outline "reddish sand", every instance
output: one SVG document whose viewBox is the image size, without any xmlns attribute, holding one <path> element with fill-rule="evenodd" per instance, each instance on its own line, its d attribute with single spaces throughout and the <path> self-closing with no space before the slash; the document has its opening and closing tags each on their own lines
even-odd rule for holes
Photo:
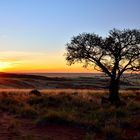
<svg viewBox="0 0 140 140">
<path fill-rule="evenodd" d="M 10 115 L 6 114 L 0 114 L 1 117 L 0 122 L 0 140 L 14 140 L 19 138 L 17 137 L 20 137 L 29 136 L 29 135 L 34 137 L 35 139 L 40 140 L 40 139 L 48 137 L 51 140 L 82 140 L 86 133 L 84 130 L 67 126 L 52 125 L 48 125 L 45 127 L 41 128 L 37 127 L 29 120 L 24 119 L 20 119 L 16 118 L 16 120 L 17 121 L 13 121 L 15 120 L 15 118 Z M 16 122 L 18 122 L 16 126 L 16 129 L 14 129 L 12 122 Z"/>
<path fill-rule="evenodd" d="M 28 137 L 26 136 L 30 136 L 35 140 L 47 139 L 50 140 L 83 140 L 86 134 L 86 131 L 82 129 L 68 126 L 56 125 L 48 125 L 44 127 L 38 127 L 34 124 L 32 120 L 27 119 L 15 118 L 13 116 L 9 115 L 6 113 L 0 113 L 0 140 L 19 140 L 17 139 L 26 140 L 24 139 Z M 125 132 L 126 140 L 130 140 L 131 138 L 139 135 L 139 131 L 138 130 L 126 129 L 123 131 Z M 96 134 L 95 136 L 94 134 L 94 139 L 99 140 L 104 140 L 104 136 L 101 134 Z"/>
</svg>

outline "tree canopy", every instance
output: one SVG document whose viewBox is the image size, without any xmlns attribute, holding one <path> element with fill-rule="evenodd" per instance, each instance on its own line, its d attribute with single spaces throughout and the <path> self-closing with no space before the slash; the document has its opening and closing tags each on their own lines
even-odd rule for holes
<svg viewBox="0 0 140 140">
<path fill-rule="evenodd" d="M 98 70 L 103 72 L 110 77 L 110 95 L 111 100 L 117 99 L 118 98 L 118 94 L 120 78 L 123 74 L 123 73 L 127 71 L 130 72 L 140 72 L 140 30 L 138 29 L 126 29 L 122 30 L 114 29 L 109 31 L 109 35 L 108 36 L 104 38 L 94 33 L 83 33 L 73 37 L 71 40 L 71 42 L 66 44 L 67 48 L 66 57 L 67 62 L 71 65 L 77 62 L 83 63 L 85 67 L 89 66 L 87 65 L 94 66 L 94 69 Z"/>
<path fill-rule="evenodd" d="M 109 35 L 105 38 L 93 33 L 92 34 L 88 33 L 84 33 L 80 34 L 79 35 L 72 38 L 70 43 L 67 43 L 67 48 L 66 59 L 70 65 L 75 63 L 76 62 L 80 62 L 84 64 L 84 66 L 93 65 L 96 70 L 99 70 L 105 73 L 110 77 L 115 76 L 118 78 L 126 71 L 140 71 L 140 30 L 132 29 L 134 30 L 126 29 L 121 31 L 121 30 L 114 29 L 109 32 Z"/>
</svg>

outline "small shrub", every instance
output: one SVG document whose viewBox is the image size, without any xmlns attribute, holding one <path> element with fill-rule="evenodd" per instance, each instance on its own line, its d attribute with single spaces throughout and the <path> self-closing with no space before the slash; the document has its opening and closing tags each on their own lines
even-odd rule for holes
<svg viewBox="0 0 140 140">
<path fill-rule="evenodd" d="M 131 120 L 131 124 L 133 128 L 140 130 L 140 119 L 138 119 L 137 115 L 136 117 L 132 117 Z"/>
<path fill-rule="evenodd" d="M 35 89 L 35 90 L 30 91 L 29 94 L 30 95 L 41 96 L 41 92 Z"/>
<path fill-rule="evenodd" d="M 3 104 L 0 104 L 0 110 L 6 112 L 12 113 L 15 114 L 17 112 L 18 108 L 16 105 L 13 105 L 7 106 Z"/>
<path fill-rule="evenodd" d="M 103 131 L 107 140 L 120 140 L 122 136 L 121 129 L 116 127 L 112 125 L 107 125 L 109 126 L 105 126 L 105 129 L 104 127 Z"/>
<path fill-rule="evenodd" d="M 93 140 L 94 138 L 94 134 L 87 133 L 83 139 L 84 140 Z"/>
<path fill-rule="evenodd" d="M 52 96 L 49 97 L 45 96 L 47 97 L 43 96 L 45 97 L 32 97 L 26 101 L 28 102 L 27 103 L 30 105 L 36 105 L 42 107 L 47 107 L 45 106 L 49 107 L 47 106 L 54 107 L 59 107 L 62 102 L 62 99 L 60 99 L 56 97 L 50 97 Z"/>
<path fill-rule="evenodd" d="M 20 134 L 19 126 L 19 122 L 14 119 L 12 119 L 11 121 L 10 119 L 9 125 L 7 129 L 8 129 L 8 131 L 12 132 L 15 136 L 19 136 Z"/>
<path fill-rule="evenodd" d="M 0 103 L 6 106 L 14 105 L 18 105 L 19 102 L 13 98 L 11 97 L 2 97 L 0 101 Z"/>
<path fill-rule="evenodd" d="M 0 100 L 0 110 L 6 112 L 13 113 L 13 114 L 17 113 L 19 107 L 23 106 L 24 105 L 17 100 L 12 97 L 5 96 L 7 97 L 2 97 Z"/>
<path fill-rule="evenodd" d="M 140 134 L 137 135 L 132 138 L 132 140 L 140 140 Z"/>
<path fill-rule="evenodd" d="M 118 108 L 116 111 L 116 117 L 118 118 L 127 117 L 128 115 L 128 111 L 127 113 L 126 108 Z"/>
<path fill-rule="evenodd" d="M 44 101 L 43 97 L 32 97 L 28 99 L 27 102 L 29 105 L 35 105 L 42 104 Z"/>
<path fill-rule="evenodd" d="M 140 109 L 140 103 L 138 102 L 131 102 L 130 104 L 129 102 L 128 109 L 129 110 L 135 112 L 135 111 L 139 111 Z"/>
<path fill-rule="evenodd" d="M 55 140 L 51 138 L 50 138 L 46 136 L 41 136 L 41 138 L 39 138 L 33 135 L 26 135 L 24 136 L 18 136 L 16 140 Z M 15 140 L 15 139 L 14 138 L 14 140 Z"/>
<path fill-rule="evenodd" d="M 120 122 L 120 127 L 123 128 L 132 128 L 131 119 L 129 118 L 124 118 L 126 119 L 121 119 Z"/>
<path fill-rule="evenodd" d="M 48 106 L 53 107 L 59 107 L 60 105 L 60 103 L 61 105 L 63 100 L 59 98 L 55 97 L 48 97 L 46 100 Z"/>
<path fill-rule="evenodd" d="M 109 119 L 114 117 L 116 115 L 115 112 L 114 107 L 113 109 L 111 108 L 107 109 L 109 108 L 100 108 L 102 109 L 98 110 L 98 119 L 101 121 L 105 121 Z"/>
<path fill-rule="evenodd" d="M 41 117 L 36 121 L 37 125 L 42 126 L 43 126 L 50 123 L 53 124 L 51 123 L 58 124 L 69 124 L 70 122 L 66 116 L 59 112 L 56 112 L 52 111 L 50 112 L 46 115 Z"/>
<path fill-rule="evenodd" d="M 34 109 L 30 108 L 22 108 L 18 113 L 19 116 L 21 117 L 33 119 L 37 117 L 38 115 L 38 114 Z"/>
<path fill-rule="evenodd" d="M 15 140 L 36 140 L 38 139 L 31 135 L 27 135 L 25 136 L 21 136 L 17 137 L 17 139 Z"/>
</svg>

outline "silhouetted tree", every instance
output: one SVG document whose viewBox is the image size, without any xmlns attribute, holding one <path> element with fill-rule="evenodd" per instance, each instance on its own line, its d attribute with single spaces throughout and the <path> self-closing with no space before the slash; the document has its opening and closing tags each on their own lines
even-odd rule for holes
<svg viewBox="0 0 140 140">
<path fill-rule="evenodd" d="M 110 94 L 109 95 L 109 100 L 113 103 L 120 101 L 119 95 L 119 91 L 120 79 L 124 72 L 126 71 L 130 72 L 131 71 L 136 71 L 140 72 L 140 30 L 134 29 L 132 30 L 128 29 L 120 30 L 114 29 L 109 32 L 109 35 L 105 38 L 103 38 L 93 33 L 92 34 L 88 33 L 79 34 L 79 35 L 72 38 L 70 43 L 66 44 L 67 48 L 65 49 L 67 50 L 66 57 L 67 62 L 71 65 L 77 62 L 83 63 L 86 68 L 89 64 L 90 65 L 94 66 L 95 69 L 103 72 L 110 77 L 110 81 L 109 90 Z"/>
</svg>

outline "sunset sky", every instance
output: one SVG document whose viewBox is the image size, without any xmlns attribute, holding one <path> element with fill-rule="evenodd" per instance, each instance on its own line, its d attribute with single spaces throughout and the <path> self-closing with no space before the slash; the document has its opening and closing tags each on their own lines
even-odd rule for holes
<svg viewBox="0 0 140 140">
<path fill-rule="evenodd" d="M 85 69 L 80 65 L 76 64 L 72 66 L 67 66 L 64 55 L 66 46 L 64 45 L 70 41 L 71 37 L 78 34 L 83 32 L 87 32 L 91 33 L 94 32 L 102 36 L 106 36 L 109 30 L 113 28 L 123 29 L 126 28 L 140 28 L 140 0 L 0 0 L 0 71 L 9 72 L 93 72 L 93 68 Z"/>
</svg>

